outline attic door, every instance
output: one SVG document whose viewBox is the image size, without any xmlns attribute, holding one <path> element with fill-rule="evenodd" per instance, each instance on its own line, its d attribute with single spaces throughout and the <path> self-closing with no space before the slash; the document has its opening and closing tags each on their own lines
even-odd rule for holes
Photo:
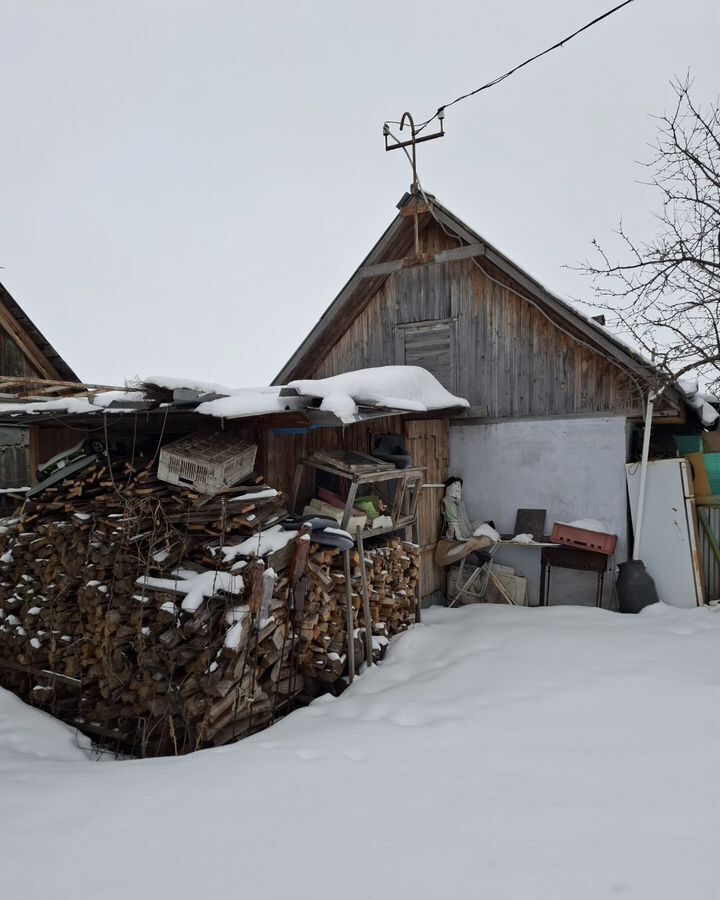
<svg viewBox="0 0 720 900">
<path fill-rule="evenodd" d="M 455 321 L 450 319 L 425 322 L 418 322 L 397 326 L 396 357 L 399 364 L 422 366 L 433 374 L 443 386 L 454 393 L 455 388 L 455 368 L 454 364 L 455 338 Z"/>
</svg>

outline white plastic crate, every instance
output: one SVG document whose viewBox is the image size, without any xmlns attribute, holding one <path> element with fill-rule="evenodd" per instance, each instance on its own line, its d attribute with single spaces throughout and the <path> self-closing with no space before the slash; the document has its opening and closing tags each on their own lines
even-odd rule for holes
<svg viewBox="0 0 720 900">
<path fill-rule="evenodd" d="M 210 434 L 198 433 L 180 439 L 161 448 L 158 470 L 158 478 L 169 483 L 190 488 L 204 494 L 215 494 L 236 483 L 251 473 L 254 468 L 257 446 L 232 436 L 221 433 Z"/>
</svg>

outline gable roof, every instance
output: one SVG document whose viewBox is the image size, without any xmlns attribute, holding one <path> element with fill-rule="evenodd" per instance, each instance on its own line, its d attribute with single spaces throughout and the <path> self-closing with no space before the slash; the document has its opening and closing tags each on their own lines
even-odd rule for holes
<svg viewBox="0 0 720 900">
<path fill-rule="evenodd" d="M 652 365 L 639 354 L 567 302 L 551 292 L 436 200 L 435 196 L 424 193 L 421 199 L 406 194 L 398 205 L 398 213 L 387 229 L 274 380 L 274 384 L 312 376 L 316 362 L 324 355 L 323 349 L 334 343 L 362 311 L 392 273 L 413 264 L 473 258 L 486 261 L 523 291 L 527 300 L 539 307 L 554 324 L 569 332 L 572 337 L 588 344 L 597 352 L 616 362 L 619 366 L 645 382 L 649 382 L 654 376 Z M 435 221 L 448 235 L 458 239 L 458 248 L 428 255 L 419 260 L 405 257 L 414 251 L 414 213 L 417 204 L 420 233 Z M 674 405 L 679 405 L 680 398 L 676 391 L 668 388 L 664 397 Z"/>
<path fill-rule="evenodd" d="M 21 308 L 4 286 L 0 282 L 0 327 L 8 333 L 17 344 L 29 362 L 42 378 L 75 382 L 81 381 L 77 375 L 64 360 Z"/>
</svg>

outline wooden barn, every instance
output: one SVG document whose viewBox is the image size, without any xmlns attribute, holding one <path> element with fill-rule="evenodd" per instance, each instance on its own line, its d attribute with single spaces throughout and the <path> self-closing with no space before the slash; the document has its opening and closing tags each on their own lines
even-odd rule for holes
<svg viewBox="0 0 720 900">
<path fill-rule="evenodd" d="M 641 418 L 651 372 L 646 362 L 602 327 L 553 294 L 432 197 L 405 195 L 391 224 L 274 380 L 279 385 L 301 378 L 321 378 L 360 368 L 398 364 L 420 365 L 431 371 L 450 392 L 470 400 L 470 410 L 454 419 L 405 422 L 405 432 L 413 443 L 425 442 L 424 457 L 438 460 L 427 478 L 430 484 L 441 482 L 448 472 L 463 476 L 466 503 L 473 520 L 492 520 L 499 531 L 513 535 L 517 509 L 546 509 L 546 527 L 589 517 L 602 521 L 618 537 L 617 562 L 627 557 L 628 519 L 624 463 L 628 460 L 633 424 Z M 427 487 L 422 541 L 428 590 L 443 590 L 445 572 L 432 566 L 442 489 Z M 497 555 L 527 577 L 529 603 L 537 602 L 540 566 L 537 552 L 510 550 Z M 688 411 L 677 391 L 668 390 L 655 410 L 655 423 L 683 425 Z M 553 603 L 577 599 L 585 591 L 580 573 L 565 573 L 555 583 Z M 608 582 L 604 603 L 610 603 Z"/>
<path fill-rule="evenodd" d="M 0 376 L 13 379 L 15 383 L 24 387 L 46 380 L 77 383 L 79 378 L 52 346 L 13 298 L 4 286 L 0 283 Z M 4 427 L 0 428 L 0 490 L 30 484 L 29 430 L 23 427 Z M 0 498 L 0 509 L 8 508 L 8 504 Z"/>
</svg>

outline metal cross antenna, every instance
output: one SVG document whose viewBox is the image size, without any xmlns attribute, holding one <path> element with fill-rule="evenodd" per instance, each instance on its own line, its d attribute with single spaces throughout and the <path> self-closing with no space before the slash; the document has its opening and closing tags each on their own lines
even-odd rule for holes
<svg viewBox="0 0 720 900">
<path fill-rule="evenodd" d="M 404 112 L 399 123 L 400 132 L 404 127 L 407 120 L 409 124 L 411 136 L 409 140 L 403 141 L 398 141 L 391 135 L 388 121 L 383 126 L 383 133 L 385 140 L 385 147 L 386 151 L 411 147 L 411 162 L 413 173 L 413 180 L 411 190 L 413 196 L 418 197 L 418 186 L 416 148 L 417 143 L 436 139 L 444 136 L 444 109 L 437 114 L 440 124 L 440 130 L 432 134 L 419 137 L 414 120 L 410 112 Z M 415 238 L 415 251 L 416 257 L 420 258 L 419 229 L 417 208 L 414 214 Z M 394 143 L 387 141 L 392 136 Z"/>
</svg>

